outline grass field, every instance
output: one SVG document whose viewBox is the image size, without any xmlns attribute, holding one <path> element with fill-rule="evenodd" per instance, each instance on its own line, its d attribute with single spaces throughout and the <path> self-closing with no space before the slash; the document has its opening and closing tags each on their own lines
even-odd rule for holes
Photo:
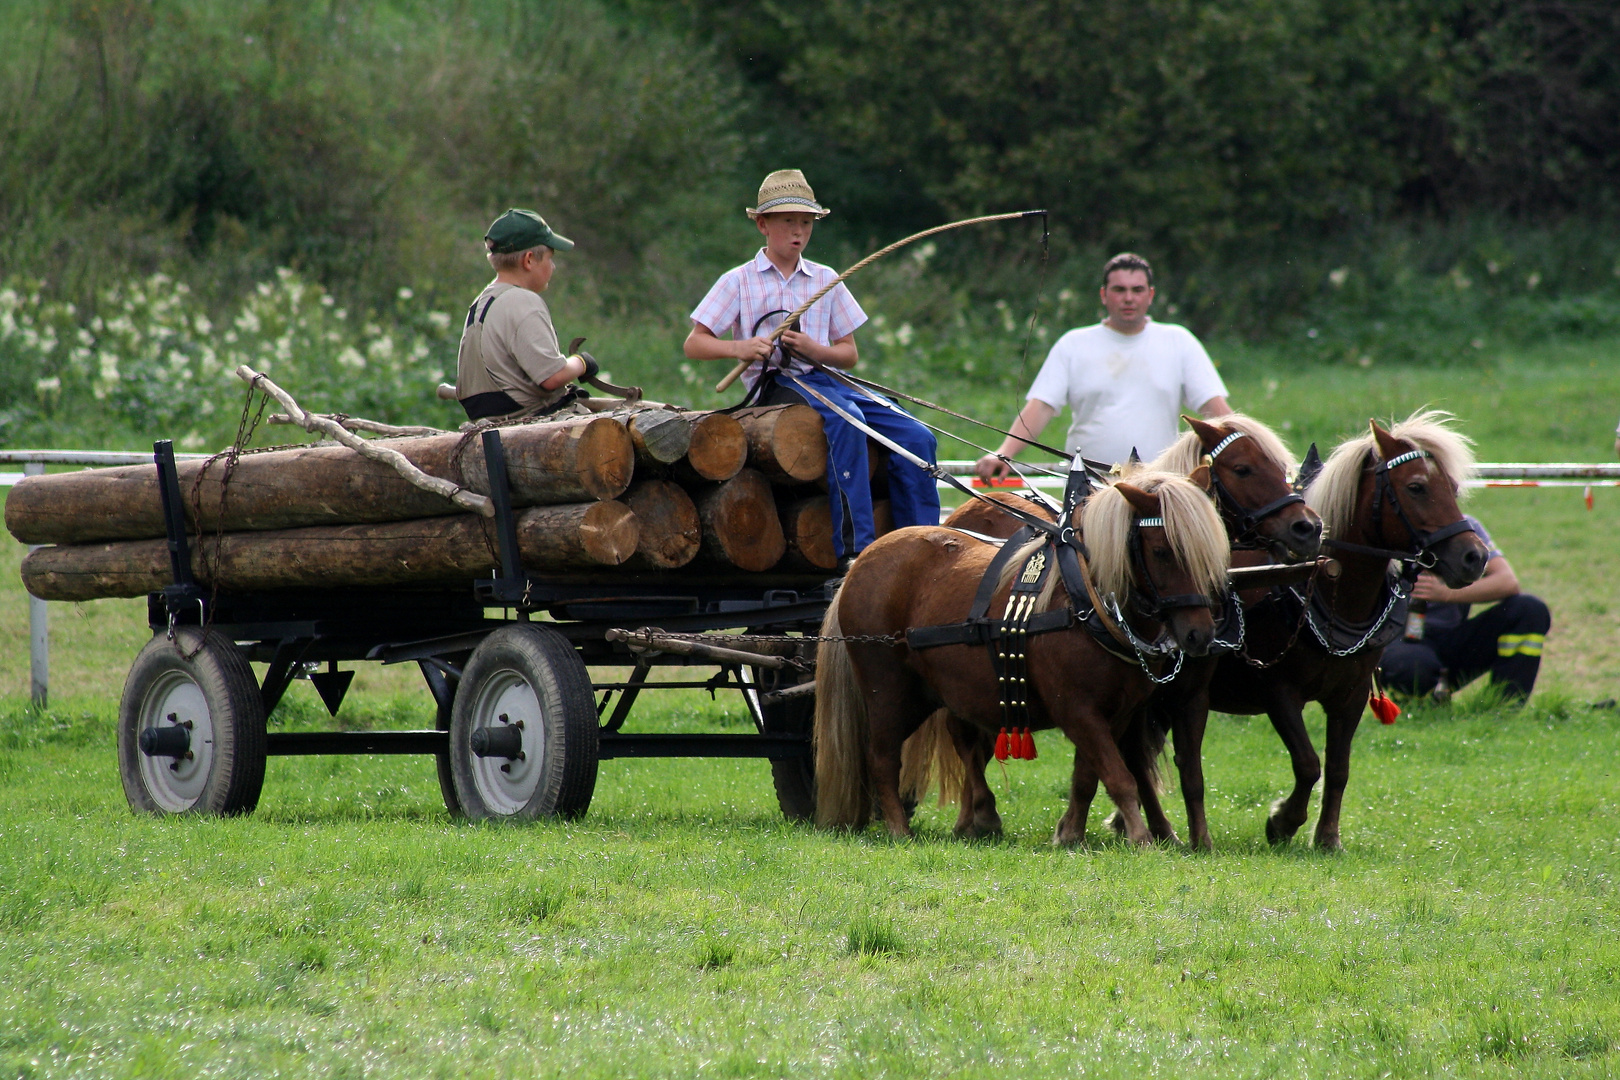
<svg viewBox="0 0 1620 1080">
<path fill-rule="evenodd" d="M 1620 694 L 1620 585 L 1613 580 L 1620 492 L 1600 489 L 1589 513 L 1576 490 L 1482 491 L 1472 505 L 1555 616 L 1540 692 L 1526 711 L 1498 710 L 1476 696 L 1361 728 L 1345 810 L 1343 856 L 1264 844 L 1263 809 L 1286 785 L 1287 759 L 1265 720 L 1215 718 L 1206 747 L 1214 858 L 1106 843 L 1060 853 L 1046 844 L 1066 791 L 1068 744 L 1044 735 L 1039 760 L 992 773 L 1010 835 L 997 845 L 953 842 L 948 811 L 925 805 L 917 843 L 821 834 L 782 822 L 762 762 L 606 762 L 591 811 L 581 822 L 513 829 L 462 825 L 445 816 L 430 763 L 409 758 L 272 759 L 259 812 L 241 821 L 146 820 L 129 815 L 118 786 L 111 724 L 124 671 L 146 634 L 140 602 L 53 605 L 52 709 L 27 708 L 26 606 L 15 575 L 19 545 L 0 550 L 0 972 L 0 1076 L 1139 1076 L 1608 1076 L 1620 1070 L 1620 824 L 1615 767 L 1620 714 L 1591 704 Z M 1285 375 L 1257 353 L 1232 361 L 1233 395 L 1255 413 L 1326 445 L 1377 414 L 1442 402 L 1464 416 L 1486 459 L 1607 460 L 1620 380 L 1608 352 L 1589 348 L 1459 370 L 1330 369 Z M 413 670 L 363 671 L 338 722 L 347 726 L 424 726 L 431 716 Z M 721 730 L 743 723 L 738 704 L 687 693 L 637 715 L 638 729 Z M 293 727 L 320 722 L 313 691 L 300 683 L 279 721 Z"/>
</svg>

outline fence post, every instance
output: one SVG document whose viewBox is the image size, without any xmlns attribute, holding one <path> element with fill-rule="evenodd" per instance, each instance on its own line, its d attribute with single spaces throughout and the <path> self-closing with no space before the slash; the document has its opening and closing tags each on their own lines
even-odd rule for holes
<svg viewBox="0 0 1620 1080">
<path fill-rule="evenodd" d="M 30 595 L 29 600 L 30 622 L 30 652 L 31 700 L 36 707 L 44 709 L 48 702 L 48 668 L 49 634 L 48 609 L 46 602 Z M 45 464 L 41 462 L 25 462 L 23 470 L 25 475 L 42 475 L 45 471 Z M 30 545 L 28 550 L 32 551 L 43 545 Z"/>
</svg>

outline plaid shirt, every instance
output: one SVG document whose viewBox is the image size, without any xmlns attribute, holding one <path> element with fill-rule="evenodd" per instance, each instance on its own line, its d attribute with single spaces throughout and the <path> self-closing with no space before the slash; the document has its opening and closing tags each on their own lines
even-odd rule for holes
<svg viewBox="0 0 1620 1080">
<path fill-rule="evenodd" d="M 793 311 L 838 275 L 829 267 L 801 258 L 795 271 L 786 277 L 768 260 L 763 247 L 752 261 L 722 274 L 689 317 L 721 337 L 729 332 L 735 341 L 753 337 L 755 324 L 768 313 Z M 819 344 L 827 345 L 851 334 L 867 321 L 867 316 L 842 283 L 811 307 L 801 318 L 801 330 Z M 809 365 L 795 358 L 788 370 L 801 374 L 813 370 Z M 754 365 L 743 377 L 746 384 L 752 387 L 760 370 Z M 774 324 L 769 319 L 759 330 L 764 334 Z"/>
</svg>

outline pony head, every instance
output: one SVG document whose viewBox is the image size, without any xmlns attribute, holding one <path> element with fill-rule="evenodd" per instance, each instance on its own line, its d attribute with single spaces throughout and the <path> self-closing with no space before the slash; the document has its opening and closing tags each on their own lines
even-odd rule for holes
<svg viewBox="0 0 1620 1080">
<path fill-rule="evenodd" d="M 1195 470 L 1196 477 L 1143 470 L 1132 472 L 1130 479 L 1099 490 L 1084 505 L 1081 528 L 1088 547 L 1094 587 L 1123 611 L 1133 589 L 1139 597 L 1181 598 L 1197 597 L 1200 603 L 1170 604 L 1153 614 L 1167 623 L 1179 647 L 1190 655 L 1204 655 L 1216 633 L 1211 605 L 1219 605 L 1226 589 L 1230 550 L 1226 533 L 1204 487 L 1210 482 L 1208 470 Z M 1138 531 L 1140 559 L 1132 558 L 1131 533 Z"/>
<path fill-rule="evenodd" d="M 1338 539 L 1417 554 L 1452 588 L 1460 588 L 1478 579 L 1484 571 L 1488 551 L 1472 531 L 1459 532 L 1434 543 L 1428 537 L 1462 519 L 1459 503 L 1464 481 L 1474 474 L 1471 440 L 1449 427 L 1455 417 L 1441 410 L 1420 410 L 1386 430 L 1371 420 L 1368 432 L 1337 446 L 1306 493 L 1307 502 L 1321 514 L 1327 534 Z"/>
<path fill-rule="evenodd" d="M 1299 562 L 1318 556 L 1323 526 L 1316 512 L 1296 498 L 1288 477 L 1293 457 L 1281 439 L 1266 424 L 1237 412 L 1210 422 L 1184 415 L 1190 429 L 1146 467 L 1150 470 L 1187 474 L 1207 456 L 1212 463 L 1215 501 L 1232 543 L 1265 547 L 1277 562 Z"/>
</svg>

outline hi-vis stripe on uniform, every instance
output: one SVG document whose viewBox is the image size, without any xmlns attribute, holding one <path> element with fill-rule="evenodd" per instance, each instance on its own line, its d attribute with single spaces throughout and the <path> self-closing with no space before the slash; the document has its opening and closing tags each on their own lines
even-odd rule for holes
<svg viewBox="0 0 1620 1080">
<path fill-rule="evenodd" d="M 1516 635 L 1500 635 L 1497 641 L 1497 650 L 1499 657 L 1508 657 L 1519 655 L 1538 657 L 1542 655 L 1545 635 L 1537 633 Z"/>
</svg>

